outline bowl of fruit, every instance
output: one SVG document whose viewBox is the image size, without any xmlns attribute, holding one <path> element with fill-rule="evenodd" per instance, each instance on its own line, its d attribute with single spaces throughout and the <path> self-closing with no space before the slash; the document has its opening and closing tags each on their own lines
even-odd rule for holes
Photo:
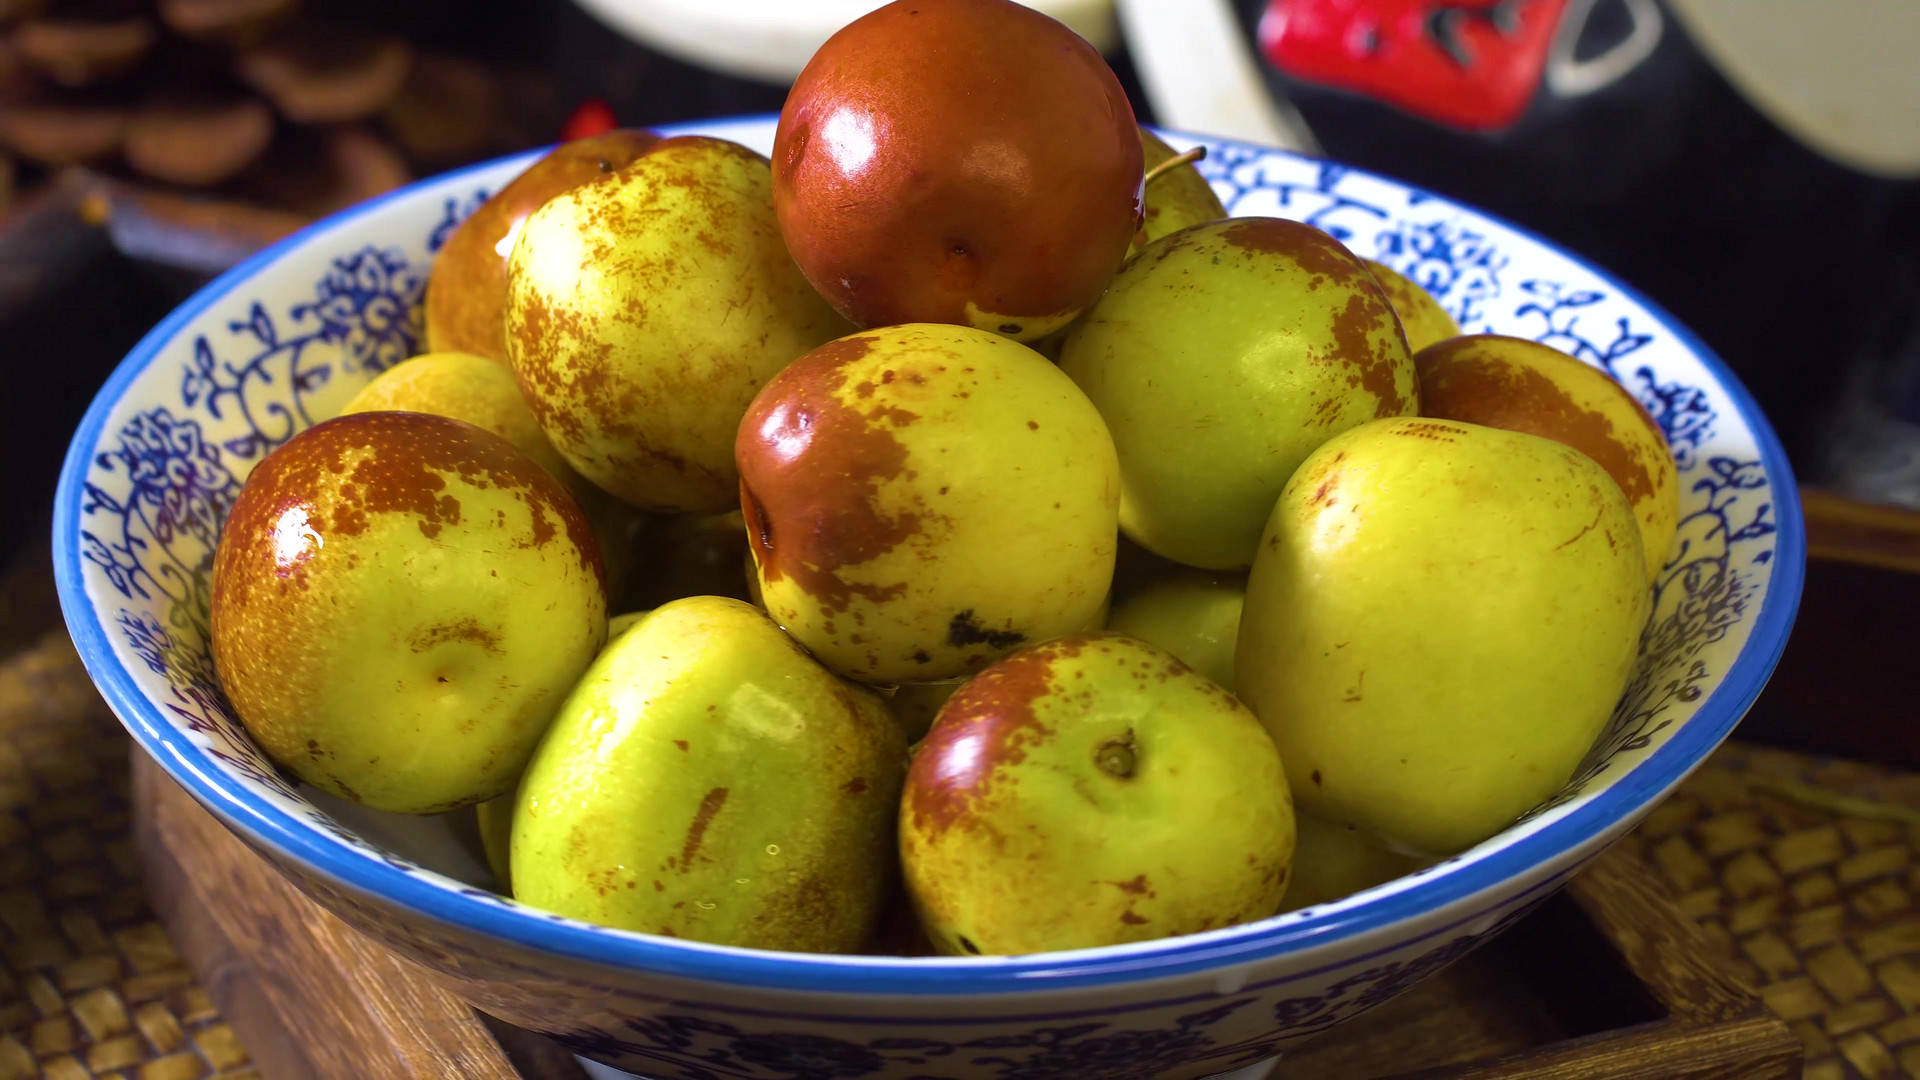
<svg viewBox="0 0 1920 1080">
<path fill-rule="evenodd" d="M 438 973 L 478 1007 L 614 1067 L 659 1077 L 1202 1077 L 1260 1064 L 1433 973 L 1528 911 L 1647 812 L 1731 732 L 1784 648 L 1801 589 L 1805 539 L 1786 455 L 1739 380 L 1680 325 L 1602 270 L 1471 207 L 1330 161 L 1139 126 L 1101 56 L 1054 21 L 1004 0 L 925 0 L 879 8 L 821 46 L 778 115 L 608 133 L 427 180 L 319 223 L 218 278 L 158 326 L 109 377 L 70 443 L 53 528 L 65 620 L 93 679 L 140 746 L 226 825 L 345 921 Z"/>
</svg>

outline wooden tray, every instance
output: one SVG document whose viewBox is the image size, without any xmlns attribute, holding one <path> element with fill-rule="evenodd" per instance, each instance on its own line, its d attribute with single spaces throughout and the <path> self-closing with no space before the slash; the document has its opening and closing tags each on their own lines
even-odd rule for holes
<svg viewBox="0 0 1920 1080">
<path fill-rule="evenodd" d="M 1488 946 L 1391 1002 L 1292 1051 L 1278 1075 L 1357 1080 L 1464 1078 L 1773 1078 L 1799 1075 L 1802 1045 L 1754 994 L 1730 975 L 1713 948 L 1636 856 L 1623 847 L 1600 858 L 1561 895 Z M 365 939 L 298 893 L 135 749 L 132 776 L 134 836 L 152 902 L 178 947 L 267 1077 L 445 1077 L 580 1080 L 585 1073 L 557 1045 L 472 1012 L 427 973 Z"/>
</svg>

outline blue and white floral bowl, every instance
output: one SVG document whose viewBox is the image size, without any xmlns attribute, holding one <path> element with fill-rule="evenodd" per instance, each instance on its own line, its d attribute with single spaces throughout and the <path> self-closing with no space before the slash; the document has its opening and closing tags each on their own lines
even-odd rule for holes
<svg viewBox="0 0 1920 1080">
<path fill-rule="evenodd" d="M 1604 738 L 1567 788 L 1519 824 L 1453 860 L 1336 903 L 1202 935 L 1125 947 L 1015 958 L 920 959 L 791 955 L 715 947 L 599 928 L 520 906 L 494 894 L 448 818 L 398 819 L 349 807 L 290 783 L 262 757 L 223 705 L 206 644 L 212 543 L 246 473 L 271 448 L 338 409 L 370 376 L 415 352 L 426 267 L 459 219 L 533 159 L 526 155 L 428 180 L 322 222 L 223 275 L 159 325 L 112 374 L 75 435 L 60 478 L 53 538 L 64 615 L 89 672 L 133 736 L 178 782 L 312 895 L 354 925 L 444 975 L 482 1010 L 560 1038 L 586 1057 L 650 1076 L 693 1079 L 1206 1077 L 1283 1056 L 1289 1041 L 1327 1028 L 1403 990 L 1521 916 L 1641 817 L 1725 738 L 1762 688 L 1786 641 L 1802 587 L 1805 537 L 1793 480 L 1777 438 L 1733 375 L 1684 329 L 1614 279 L 1535 237 L 1441 198 L 1342 166 L 1245 145 L 1212 142 L 1202 167 L 1233 212 L 1305 219 L 1427 286 L 1465 327 L 1540 339 L 1608 371 L 1632 390 L 1665 430 L 1682 468 L 1680 542 L 1662 575 L 1639 666 Z M 768 151 L 771 117 L 688 126 Z"/>
</svg>

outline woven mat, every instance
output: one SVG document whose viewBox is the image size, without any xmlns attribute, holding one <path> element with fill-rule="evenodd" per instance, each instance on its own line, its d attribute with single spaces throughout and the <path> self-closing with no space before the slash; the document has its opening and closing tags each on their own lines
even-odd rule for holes
<svg viewBox="0 0 1920 1080">
<path fill-rule="evenodd" d="M 62 629 L 27 637 L 18 628 L 59 626 L 47 596 L 0 591 L 0 772 L 0 1080 L 256 1078 L 245 1052 L 173 949 L 147 906 L 129 848 L 125 735 L 94 693 Z M 1741 971 L 1808 1046 L 1807 1080 L 1920 1076 L 1920 862 L 1920 777 L 1735 744 L 1724 747 L 1630 839 L 1672 883 L 1684 907 L 1729 949 Z"/>
<path fill-rule="evenodd" d="M 1920 775 L 1730 743 L 1643 823 L 1631 840 L 1668 879 L 1684 908 L 1733 954 L 1735 967 L 1807 1046 L 1806 1080 L 1920 1076 L 1920 857 Z"/>
</svg>

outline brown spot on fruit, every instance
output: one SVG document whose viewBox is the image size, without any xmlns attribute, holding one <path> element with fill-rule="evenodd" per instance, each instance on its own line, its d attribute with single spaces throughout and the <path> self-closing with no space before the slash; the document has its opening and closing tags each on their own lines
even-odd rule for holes
<svg viewBox="0 0 1920 1080">
<path fill-rule="evenodd" d="M 557 195 L 631 162 L 659 140 L 652 132 L 624 129 L 561 144 L 500 190 L 453 231 L 434 260 L 424 303 L 434 351 L 462 351 L 505 361 L 503 338 L 507 256 L 501 245 L 535 209 Z"/>
<path fill-rule="evenodd" d="M 1143 895 L 1149 893 L 1149 883 L 1146 875 L 1140 874 L 1129 880 L 1110 883 L 1124 892 L 1135 895 Z"/>
<path fill-rule="evenodd" d="M 723 787 L 714 787 L 706 793 L 696 811 L 685 838 L 677 862 L 678 868 L 683 872 L 689 869 L 710 824 L 727 800 L 730 789 Z M 674 860 L 669 859 L 669 866 L 673 866 Z"/>
<path fill-rule="evenodd" d="M 482 626 L 476 619 L 468 618 L 423 628 L 412 635 L 409 640 L 411 651 L 418 653 L 448 642 L 463 642 L 479 646 L 484 651 L 493 656 L 502 656 L 499 634 Z M 448 681 L 442 676 L 441 682 Z"/>
<path fill-rule="evenodd" d="M 1132 925 L 1145 925 L 1149 920 L 1137 914 L 1130 909 L 1121 913 L 1120 920 L 1123 924 Z"/>
<path fill-rule="evenodd" d="M 840 571 L 878 558 L 921 530 L 920 518 L 911 513 L 889 515 L 878 507 L 880 485 L 906 471 L 906 448 L 894 437 L 893 429 L 918 419 L 912 412 L 887 405 L 862 411 L 842 404 L 837 395 L 846 378 L 846 367 L 868 354 L 871 339 L 854 335 L 831 342 L 794 361 L 764 387 L 747 411 L 736 442 L 736 459 L 741 475 L 742 506 L 762 578 L 768 585 L 790 577 L 828 613 L 844 612 L 855 595 L 880 603 L 904 593 L 906 582 L 883 585 L 847 580 Z"/>
<path fill-rule="evenodd" d="M 1055 691 L 1053 665 L 1057 660 L 1077 655 L 1088 640 L 1085 635 L 1063 638 L 1016 652 L 981 671 L 953 693 L 913 755 L 902 801 L 914 829 L 931 840 L 952 827 L 971 827 L 977 823 L 970 813 L 975 804 L 992 793 L 1000 767 L 1024 761 L 1027 747 L 1051 737 L 1052 731 L 1038 720 L 1034 704 Z"/>
<path fill-rule="evenodd" d="M 1347 369 L 1347 384 L 1371 394 L 1377 402 L 1375 418 L 1413 413 L 1413 403 L 1401 392 L 1400 379 L 1404 375 L 1413 381 L 1403 334 L 1383 344 L 1376 344 L 1375 335 L 1383 325 L 1391 325 L 1398 336 L 1397 318 L 1377 284 L 1367 275 L 1350 294 L 1344 306 L 1334 315 L 1331 327 L 1338 363 Z"/>
<path fill-rule="evenodd" d="M 989 630 L 981 625 L 971 608 L 953 616 L 948 625 L 947 643 L 957 649 L 977 644 L 985 644 L 996 650 L 1015 648 L 1025 641 L 1025 634 L 1011 630 Z"/>
<path fill-rule="evenodd" d="M 1309 275 L 1324 278 L 1336 285 L 1345 285 L 1370 277 L 1363 263 L 1338 241 L 1318 228 L 1288 219 L 1255 217 L 1236 220 L 1222 227 L 1221 236 L 1226 242 L 1242 249 L 1288 257 Z"/>
<path fill-rule="evenodd" d="M 689 749 L 689 745 L 687 741 L 683 739 L 674 739 L 673 741 L 677 748 L 684 752 L 685 752 Z"/>
<path fill-rule="evenodd" d="M 1576 542 L 1586 535 L 1599 525 L 1600 520 L 1606 507 L 1602 504 L 1597 507 L 1594 519 L 1583 527 L 1571 537 L 1557 545 L 1553 550 L 1557 551 L 1565 548 Z"/>
<path fill-rule="evenodd" d="M 1494 335 L 1470 335 L 1436 343 L 1415 356 L 1425 415 L 1468 422 L 1540 436 L 1572 447 L 1601 465 L 1633 503 L 1653 495 L 1659 462 L 1647 460 L 1646 449 L 1617 430 L 1606 412 L 1580 407 L 1566 385 L 1585 383 L 1601 392 L 1617 395 L 1653 436 L 1653 446 L 1664 446 L 1664 436 L 1639 403 L 1610 377 L 1551 347 L 1530 340 Z"/>
<path fill-rule="evenodd" d="M 1322 786 L 1322 773 L 1317 769 L 1312 771 L 1310 778 L 1311 782 L 1316 786 Z"/>
<path fill-rule="evenodd" d="M 867 784 L 864 778 L 855 777 L 842 786 L 842 790 L 849 794 L 859 794 L 864 793 L 867 789 Z"/>
<path fill-rule="evenodd" d="M 1432 441 L 1452 442 L 1468 434 L 1466 430 L 1446 424 L 1427 421 L 1412 421 L 1395 426 L 1390 433 L 1404 437 L 1420 438 Z"/>
</svg>

